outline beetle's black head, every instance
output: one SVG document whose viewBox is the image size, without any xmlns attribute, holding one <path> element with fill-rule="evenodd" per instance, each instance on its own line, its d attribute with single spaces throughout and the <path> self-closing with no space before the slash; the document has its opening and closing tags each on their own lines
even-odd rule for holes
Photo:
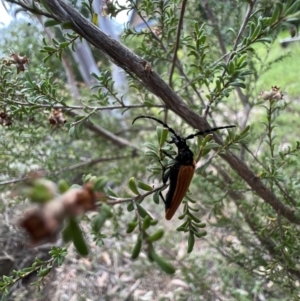
<svg viewBox="0 0 300 301">
<path fill-rule="evenodd" d="M 186 139 L 183 138 L 177 135 L 172 135 L 172 139 L 171 141 L 167 141 L 168 143 L 175 144 L 178 149 L 178 151 L 183 150 L 187 147 L 188 147 L 186 143 Z"/>
<path fill-rule="evenodd" d="M 194 159 L 194 155 L 192 151 L 190 149 L 186 142 L 186 139 L 181 137 L 177 135 L 173 135 L 171 141 L 167 141 L 167 142 L 175 144 L 178 150 L 178 153 L 175 159 L 179 162 L 184 165 L 190 165 L 193 163 Z"/>
</svg>

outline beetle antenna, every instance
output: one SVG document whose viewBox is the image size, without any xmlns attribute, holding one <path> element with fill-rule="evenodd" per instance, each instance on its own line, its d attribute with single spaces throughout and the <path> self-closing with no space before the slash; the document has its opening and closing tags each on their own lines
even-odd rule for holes
<svg viewBox="0 0 300 301">
<path fill-rule="evenodd" d="M 206 134 L 222 129 L 224 129 L 236 127 L 235 125 L 228 125 L 230 126 L 225 126 L 219 127 L 208 129 L 204 131 L 200 131 L 194 134 L 192 134 L 184 138 L 184 140 L 192 139 L 193 138 L 197 136 Z"/>
<path fill-rule="evenodd" d="M 174 130 L 165 123 L 162 121 L 151 116 L 142 115 L 137 117 L 133 120 L 132 124 L 134 124 L 137 119 L 144 118 L 155 120 L 157 122 L 161 124 L 166 128 L 173 134 L 177 137 L 178 137 L 178 136 Z"/>
</svg>

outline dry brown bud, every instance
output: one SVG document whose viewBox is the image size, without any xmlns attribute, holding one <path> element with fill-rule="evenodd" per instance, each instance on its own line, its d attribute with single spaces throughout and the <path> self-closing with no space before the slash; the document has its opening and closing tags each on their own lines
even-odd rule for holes
<svg viewBox="0 0 300 301">
<path fill-rule="evenodd" d="M 262 100 L 267 100 L 271 98 L 271 96 L 269 92 L 262 90 L 259 96 L 259 98 L 264 99 Z"/>
<path fill-rule="evenodd" d="M 28 64 L 28 58 L 25 56 L 21 57 L 18 53 L 14 53 L 12 54 L 11 55 L 11 56 L 16 64 L 17 68 L 17 73 L 22 72 L 20 71 L 25 71 L 25 66 L 24 66 L 27 62 Z"/>
<path fill-rule="evenodd" d="M 87 211 L 96 210 L 96 201 L 100 196 L 100 194 L 93 191 L 93 185 L 92 183 L 88 183 L 84 185 L 82 189 L 72 189 L 68 191 L 70 193 L 69 197 L 64 199 L 64 203 L 67 213 L 72 216 L 80 215 L 86 213 Z M 70 194 L 74 194 L 73 198 Z"/>
<path fill-rule="evenodd" d="M 96 201 L 102 194 L 94 192 L 92 183 L 87 183 L 81 188 L 76 188 L 72 189 L 50 201 L 28 209 L 19 223 L 19 225 L 27 231 L 30 237 L 32 245 L 35 244 L 54 241 L 56 239 L 57 235 L 62 228 L 63 223 L 66 217 L 73 217 L 84 214 L 88 211 L 96 209 Z"/>
<path fill-rule="evenodd" d="M 280 90 L 280 87 L 274 86 L 272 86 L 270 91 L 269 92 L 262 90 L 262 91 L 258 97 L 264 100 L 279 100 L 283 98 L 283 94 Z"/>
<path fill-rule="evenodd" d="M 8 116 L 6 112 L 0 112 L 0 125 L 7 126 L 11 126 L 12 124 L 12 119 Z"/>
<path fill-rule="evenodd" d="M 273 98 L 273 96 L 279 92 L 280 88 L 281 87 L 273 86 L 272 85 L 270 92 L 271 97 Z"/>
<path fill-rule="evenodd" d="M 156 36 L 160 36 L 162 33 L 160 29 L 156 27 L 153 29 L 153 31 Z"/>
<path fill-rule="evenodd" d="M 51 242 L 55 241 L 59 230 L 60 223 L 50 214 L 45 214 L 46 212 L 45 208 L 40 206 L 31 208 L 26 211 L 24 217 L 20 222 L 19 225 L 26 230 L 29 235 L 31 240 L 30 242 L 34 245 L 43 242 Z"/>
<path fill-rule="evenodd" d="M 274 95 L 273 95 L 272 99 L 277 100 L 283 99 L 283 95 L 285 95 L 281 92 L 279 91 Z"/>
<path fill-rule="evenodd" d="M 67 120 L 62 112 L 62 110 L 60 109 L 53 109 L 49 118 L 48 119 L 51 125 L 53 125 L 59 127 L 59 126 L 64 124 L 68 121 Z"/>
</svg>

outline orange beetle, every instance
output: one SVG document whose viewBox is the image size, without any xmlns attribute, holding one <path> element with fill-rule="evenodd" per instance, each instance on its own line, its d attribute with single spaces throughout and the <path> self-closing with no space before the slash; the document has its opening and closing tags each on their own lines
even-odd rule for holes
<svg viewBox="0 0 300 301">
<path fill-rule="evenodd" d="M 151 116 L 138 116 L 133 120 L 132 124 L 138 119 L 142 118 L 146 118 L 154 120 L 162 125 L 170 131 L 173 135 L 172 140 L 167 142 L 171 144 L 175 144 L 178 150 L 177 156 L 174 158 L 170 155 L 168 153 L 164 152 L 165 155 L 173 159 L 175 163 L 169 168 L 171 170 L 162 179 L 164 184 L 166 184 L 169 178 L 169 189 L 166 195 L 166 199 L 165 200 L 160 192 L 160 194 L 165 204 L 165 218 L 170 221 L 177 210 L 183 199 L 189 187 L 193 177 L 195 170 L 196 162 L 194 159 L 194 155 L 187 144 L 185 140 L 191 139 L 197 136 L 207 134 L 214 131 L 221 129 L 232 128 L 236 125 L 223 126 L 205 130 L 206 131 L 200 131 L 194 134 L 192 134 L 184 138 L 177 135 L 175 131 L 164 122 Z"/>
</svg>

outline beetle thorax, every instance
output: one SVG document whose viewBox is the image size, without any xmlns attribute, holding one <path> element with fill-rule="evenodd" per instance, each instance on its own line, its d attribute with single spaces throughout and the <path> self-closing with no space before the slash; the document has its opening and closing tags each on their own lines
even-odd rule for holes
<svg viewBox="0 0 300 301">
<path fill-rule="evenodd" d="M 176 158 L 178 160 L 183 164 L 185 165 L 189 165 L 193 164 L 194 159 L 194 155 L 192 151 L 190 149 L 188 145 L 187 145 L 184 140 L 184 145 L 182 142 L 182 144 L 178 146 L 176 143 L 176 145 L 178 148 L 178 154 Z"/>
</svg>

